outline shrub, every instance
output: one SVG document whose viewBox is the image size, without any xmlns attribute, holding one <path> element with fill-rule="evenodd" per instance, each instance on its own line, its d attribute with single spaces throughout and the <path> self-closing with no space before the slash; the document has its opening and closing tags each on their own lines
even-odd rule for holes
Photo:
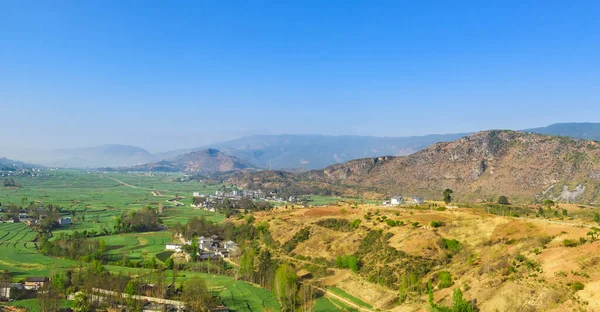
<svg viewBox="0 0 600 312">
<path fill-rule="evenodd" d="M 460 242 L 454 239 L 447 239 L 443 238 L 442 237 L 441 242 L 443 248 L 448 250 L 453 253 L 456 253 L 461 249 Z"/>
<path fill-rule="evenodd" d="M 441 221 L 432 221 L 430 225 L 431 225 L 431 227 L 437 228 L 445 225 L 445 223 Z"/>
<path fill-rule="evenodd" d="M 498 200 L 498 204 L 504 205 L 508 205 L 510 204 L 508 198 L 505 196 L 500 196 Z"/>
<path fill-rule="evenodd" d="M 563 245 L 566 247 L 574 247 L 578 246 L 578 243 L 576 241 L 568 239 L 564 239 L 566 240 L 563 240 Z"/>
<path fill-rule="evenodd" d="M 310 235 L 310 232 L 308 228 L 304 228 L 295 234 L 289 241 L 285 243 L 282 247 L 285 251 L 290 252 L 295 249 L 298 244 L 299 243 L 308 240 Z"/>
<path fill-rule="evenodd" d="M 581 282 L 578 281 L 574 282 L 571 286 L 571 288 L 575 291 L 583 290 L 584 288 L 584 286 Z"/>
<path fill-rule="evenodd" d="M 438 273 L 438 277 L 440 282 L 439 287 L 443 289 L 443 288 L 447 288 L 453 285 L 452 278 L 450 273 L 446 271 L 442 271 Z"/>
<path fill-rule="evenodd" d="M 350 269 L 354 272 L 358 272 L 359 268 L 359 264 L 357 259 L 356 256 L 352 255 L 347 255 L 343 256 L 338 256 L 336 259 L 336 266 L 339 268 L 346 268 Z"/>
</svg>

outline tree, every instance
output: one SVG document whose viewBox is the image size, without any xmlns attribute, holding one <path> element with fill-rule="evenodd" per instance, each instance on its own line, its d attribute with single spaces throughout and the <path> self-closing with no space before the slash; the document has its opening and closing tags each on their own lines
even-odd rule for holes
<svg viewBox="0 0 600 312">
<path fill-rule="evenodd" d="M 239 273 L 244 280 L 249 281 L 253 281 L 254 269 L 254 250 L 250 248 L 248 248 L 244 253 L 241 258 L 240 260 L 240 264 L 238 268 L 239 269 Z"/>
<path fill-rule="evenodd" d="M 75 312 L 87 312 L 91 311 L 90 305 L 88 301 L 87 297 L 84 293 L 80 291 L 75 294 L 74 299 L 74 304 L 73 308 Z"/>
<path fill-rule="evenodd" d="M 447 189 L 444 190 L 443 194 L 443 198 L 445 203 L 448 204 L 452 202 L 452 198 L 451 194 L 454 192 L 452 190 L 447 188 Z"/>
<path fill-rule="evenodd" d="M 599 215 L 597 212 L 595 213 L 594 214 L 593 220 L 597 223 L 600 224 L 600 213 Z"/>
<path fill-rule="evenodd" d="M 542 202 L 542 205 L 548 208 L 549 208 L 555 205 L 555 202 L 554 201 L 550 199 L 547 199 Z"/>
<path fill-rule="evenodd" d="M 127 296 L 127 303 L 128 311 L 140 311 L 141 309 L 141 303 L 135 299 L 134 298 L 137 294 L 137 289 L 138 285 L 137 281 L 136 281 L 132 279 L 127 284 L 125 288 L 124 292 Z"/>
<path fill-rule="evenodd" d="M 271 278 L 272 274 L 273 262 L 271 258 L 271 254 L 268 249 L 261 249 L 257 258 L 258 266 L 258 281 L 262 287 L 267 287 L 267 283 Z"/>
<path fill-rule="evenodd" d="M 316 296 L 316 291 L 312 284 L 311 284 L 307 281 L 300 286 L 299 295 L 300 293 L 300 298 L 302 302 L 302 311 L 308 312 L 312 311 L 313 305 L 312 303 Z"/>
<path fill-rule="evenodd" d="M 165 267 L 170 270 L 172 270 L 174 266 L 174 259 L 171 257 L 170 257 L 165 260 Z"/>
<path fill-rule="evenodd" d="M 208 311 L 208 308 L 213 305 L 212 301 L 212 297 L 207 287 L 206 282 L 199 277 L 195 276 L 194 277 L 185 281 L 183 289 L 183 300 L 186 305 L 186 309 L 190 311 Z"/>
<path fill-rule="evenodd" d="M 508 205 L 510 204 L 508 198 L 505 196 L 500 196 L 498 200 L 498 204 L 504 205 Z"/>
<path fill-rule="evenodd" d="M 48 284 L 48 285 L 42 288 L 38 291 L 38 295 L 40 310 L 42 312 L 55 312 L 59 311 L 59 306 L 60 306 L 59 302 L 58 291 L 54 288 L 52 284 Z"/>
<path fill-rule="evenodd" d="M 296 294 L 298 290 L 298 279 L 295 271 L 289 264 L 285 263 L 280 265 L 275 274 L 274 287 L 273 289 L 275 296 L 280 303 L 283 311 L 293 311 L 295 307 L 296 299 Z"/>
</svg>

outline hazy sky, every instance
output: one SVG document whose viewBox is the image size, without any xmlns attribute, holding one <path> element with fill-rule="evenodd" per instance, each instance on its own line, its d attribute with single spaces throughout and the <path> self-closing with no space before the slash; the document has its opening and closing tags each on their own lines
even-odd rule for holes
<svg viewBox="0 0 600 312">
<path fill-rule="evenodd" d="M 133 144 L 155 151 L 194 146 L 250 134 L 308 133 L 401 136 L 472 131 L 494 128 L 519 129 L 568 121 L 600 121 L 600 1 L 163 1 L 0 1 L 0 147 L 53 147 L 86 146 L 109 143 Z"/>
</svg>

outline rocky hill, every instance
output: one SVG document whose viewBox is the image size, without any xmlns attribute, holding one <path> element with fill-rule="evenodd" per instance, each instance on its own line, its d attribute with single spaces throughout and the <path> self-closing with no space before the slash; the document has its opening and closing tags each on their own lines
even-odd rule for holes
<svg viewBox="0 0 600 312">
<path fill-rule="evenodd" d="M 255 166 L 236 157 L 227 155 L 215 149 L 205 149 L 205 150 L 183 154 L 172 159 L 144 165 L 136 166 L 129 170 L 172 172 L 178 171 L 208 174 L 206 173 L 229 172 L 239 170 L 256 168 Z"/>
<path fill-rule="evenodd" d="M 398 157 L 380 157 L 355 160 L 300 174 L 294 174 L 273 172 L 250 174 L 241 174 L 231 177 L 230 181 L 244 186 L 286 189 L 301 192 L 316 192 L 380 198 L 394 194 L 417 195 L 439 199 L 445 188 L 453 189 L 458 200 L 488 200 L 504 194 L 513 200 L 528 201 L 535 199 L 549 198 L 565 201 L 596 202 L 600 188 L 600 147 L 598 142 L 512 131 L 493 131 L 480 132 L 451 142 L 439 143 L 408 156 Z"/>
</svg>

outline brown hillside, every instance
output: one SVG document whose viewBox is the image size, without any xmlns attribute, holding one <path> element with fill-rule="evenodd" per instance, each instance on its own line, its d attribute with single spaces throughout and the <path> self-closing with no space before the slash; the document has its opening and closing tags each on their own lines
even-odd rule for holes
<svg viewBox="0 0 600 312">
<path fill-rule="evenodd" d="M 253 168 L 253 165 L 246 162 L 236 157 L 227 155 L 215 149 L 208 149 L 200 151 L 184 154 L 172 159 L 156 163 L 139 166 L 134 167 L 134 170 L 153 171 L 179 171 L 199 173 L 216 173 L 233 171 Z"/>
<path fill-rule="evenodd" d="M 459 200 L 491 199 L 503 194 L 514 200 L 527 200 L 549 198 L 565 201 L 579 201 L 592 202 L 596 201 L 600 184 L 600 150 L 598 142 L 512 131 L 501 131 L 495 130 L 477 133 L 452 142 L 439 143 L 409 156 L 401 157 L 382 157 L 356 160 L 301 174 L 280 174 L 271 172 L 241 175 L 231 178 L 232 182 L 253 187 L 275 188 L 308 191 L 317 188 L 319 193 L 327 192 L 351 195 L 377 194 L 381 197 L 396 194 L 419 195 L 431 198 L 439 198 L 443 189 L 451 187 Z"/>
</svg>

